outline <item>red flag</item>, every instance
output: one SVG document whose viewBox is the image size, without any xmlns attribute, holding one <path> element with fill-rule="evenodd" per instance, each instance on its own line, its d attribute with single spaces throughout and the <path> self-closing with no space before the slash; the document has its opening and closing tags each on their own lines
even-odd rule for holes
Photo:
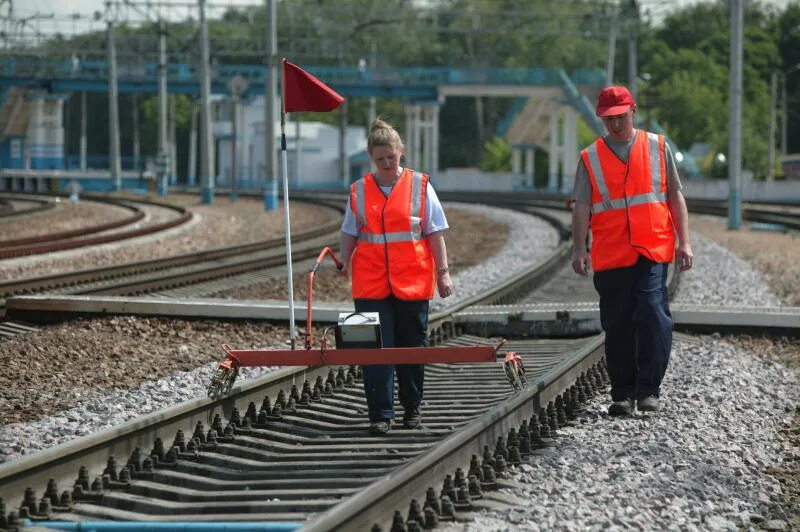
<svg viewBox="0 0 800 532">
<path fill-rule="evenodd" d="M 285 112 L 302 112 L 306 111 L 323 112 L 331 111 L 338 107 L 345 99 L 312 75 L 284 59 L 283 64 L 284 86 L 284 100 Z"/>
</svg>

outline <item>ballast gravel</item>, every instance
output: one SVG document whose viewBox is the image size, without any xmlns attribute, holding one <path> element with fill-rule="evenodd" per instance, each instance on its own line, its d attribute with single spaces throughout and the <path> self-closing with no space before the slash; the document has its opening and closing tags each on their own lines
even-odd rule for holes
<svg viewBox="0 0 800 532">
<path fill-rule="evenodd" d="M 781 301 L 765 281 L 763 275 L 750 263 L 740 258 L 729 250 L 701 234 L 694 232 L 692 236 L 693 250 L 696 256 L 692 269 L 681 274 L 678 290 L 673 301 L 682 303 L 712 305 L 763 306 L 781 306 Z M 712 290 L 707 286 L 712 279 Z"/>
<path fill-rule="evenodd" d="M 624 419 L 607 416 L 608 397 L 596 396 L 569 426 L 559 430 L 553 448 L 545 449 L 513 472 L 509 478 L 520 484 L 506 492 L 527 502 L 524 506 L 476 515 L 474 522 L 443 528 L 448 531 L 534 530 L 737 530 L 765 523 L 764 508 L 781 493 L 780 483 L 764 471 L 783 463 L 800 459 L 800 453 L 775 437 L 780 424 L 790 419 L 800 397 L 796 373 L 778 364 L 759 358 L 714 336 L 676 342 L 663 389 L 663 410 L 657 414 L 640 413 Z"/>
<path fill-rule="evenodd" d="M 457 272 L 457 276 L 453 281 L 456 288 L 454 295 L 443 300 L 436 294 L 431 304 L 431 310 L 435 311 L 463 301 L 485 289 L 545 260 L 559 244 L 559 235 L 555 228 L 543 219 L 514 211 L 477 205 L 456 204 L 508 226 L 510 231 L 506 244 L 486 263 L 472 266 Z M 475 246 L 480 246 L 481 242 L 475 242 Z"/>
<path fill-rule="evenodd" d="M 769 472 L 794 468 L 800 459 L 797 442 L 777 434 L 790 425 L 800 398 L 797 373 L 771 358 L 762 358 L 744 343 L 710 336 L 677 339 L 663 391 L 664 411 L 617 420 L 606 416 L 607 396 L 593 397 L 571 427 L 562 428 L 552 446 L 512 473 L 517 485 L 508 492 L 509 500 L 523 501 L 511 509 L 480 513 L 470 522 L 444 526 L 444 530 L 738 530 L 751 528 L 790 529 L 793 522 L 774 501 L 783 499 L 782 486 Z M 113 425 L 204 392 L 213 363 L 191 371 L 178 373 L 131 390 L 91 395 L 75 407 L 31 423 L 0 426 L 0 462 Z M 726 249 L 694 233 L 695 268 L 684 276 L 675 301 L 753 306 L 774 304 L 778 299 L 758 271 Z M 508 272 L 507 259 L 494 257 L 484 267 Z M 523 245 L 516 250 L 518 261 L 531 261 L 531 252 Z M 799 252 L 785 245 L 791 261 Z M 478 282 L 487 275 L 485 268 Z"/>
<path fill-rule="evenodd" d="M 662 392 L 662 411 L 656 414 L 638 413 L 628 419 L 607 416 L 608 397 L 605 393 L 592 398 L 570 426 L 560 429 L 553 447 L 545 449 L 510 475 L 515 485 L 502 491 L 512 501 L 525 501 L 512 509 L 478 512 L 470 522 L 445 525 L 445 531 L 630 530 L 791 530 L 800 524 L 797 471 L 800 460 L 797 419 L 800 408 L 800 348 L 795 341 L 749 341 L 746 337 L 727 340 L 716 335 L 691 337 L 677 335 Z M 757 268 L 696 230 L 692 235 L 695 264 L 691 271 L 682 274 L 674 302 L 740 306 L 781 306 L 781 302 Z M 742 230 L 745 239 L 755 242 L 759 238 L 775 248 L 794 239 L 794 235 L 760 235 Z M 797 286 L 797 281 L 789 279 L 778 288 Z M 797 249 L 781 260 L 797 260 Z M 708 233 L 720 235 L 715 223 Z"/>
</svg>

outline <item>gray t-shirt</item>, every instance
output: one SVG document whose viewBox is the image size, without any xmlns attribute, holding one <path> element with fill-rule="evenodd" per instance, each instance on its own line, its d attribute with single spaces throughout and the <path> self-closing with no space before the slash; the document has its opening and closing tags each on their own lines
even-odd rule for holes
<svg viewBox="0 0 800 532">
<path fill-rule="evenodd" d="M 582 158 L 580 158 L 575 177 L 572 198 L 575 202 L 579 202 L 587 204 L 591 204 L 592 193 L 590 179 Z M 667 191 L 676 190 L 681 190 L 682 186 L 669 144 L 665 144 L 665 150 L 667 174 Z M 616 141 L 611 139 L 606 135 L 604 138 L 609 147 L 622 161 L 627 163 L 631 147 L 636 137 L 634 134 L 628 141 Z"/>
</svg>

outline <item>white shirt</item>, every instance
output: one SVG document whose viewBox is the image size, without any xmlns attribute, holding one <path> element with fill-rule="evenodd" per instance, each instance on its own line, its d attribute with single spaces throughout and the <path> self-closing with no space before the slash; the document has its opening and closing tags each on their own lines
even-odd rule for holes
<svg viewBox="0 0 800 532">
<path fill-rule="evenodd" d="M 426 212 L 422 222 L 422 234 L 426 236 L 449 228 L 443 208 L 430 182 L 428 182 L 426 192 Z M 341 231 L 352 236 L 357 237 L 361 226 L 351 208 L 349 194 L 347 204 L 344 220 L 341 227 Z M 380 186 L 381 191 L 388 197 L 393 187 L 391 186 Z"/>
</svg>

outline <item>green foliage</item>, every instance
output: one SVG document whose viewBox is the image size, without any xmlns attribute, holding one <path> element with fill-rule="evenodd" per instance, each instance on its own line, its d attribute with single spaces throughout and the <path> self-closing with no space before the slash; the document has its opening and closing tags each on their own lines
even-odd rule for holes
<svg viewBox="0 0 800 532">
<path fill-rule="evenodd" d="M 512 149 L 510 144 L 502 138 L 495 137 L 485 143 L 480 163 L 480 169 L 489 172 L 509 172 L 512 168 Z"/>
<path fill-rule="evenodd" d="M 781 62 L 779 67 L 782 73 L 780 80 L 785 80 L 787 98 L 788 124 L 788 153 L 800 153 L 800 2 L 795 1 L 789 4 L 776 20 L 774 26 Z"/>
<path fill-rule="evenodd" d="M 611 8 L 622 4 L 616 0 L 381 0 L 278 0 L 278 54 L 304 66 L 357 66 L 360 60 L 379 69 L 406 66 L 465 68 L 482 67 L 604 68 Z M 710 142 L 713 153 L 727 153 L 728 133 L 729 7 L 725 0 L 710 0 L 671 8 L 659 26 L 639 23 L 639 72 L 648 79 L 639 84 L 640 117 L 656 119 L 684 150 L 696 142 Z M 743 137 L 743 166 L 761 177 L 766 171 L 770 101 L 769 79 L 773 70 L 780 71 L 779 88 L 786 81 L 789 152 L 800 151 L 800 1 L 793 0 L 781 10 L 763 1 L 748 2 L 745 19 Z M 440 165 L 510 169 L 510 154 L 500 140 L 491 138 L 511 99 L 467 97 L 448 97 L 441 109 Z M 221 18 L 209 21 L 213 63 L 262 65 L 265 47 L 265 9 L 263 3 L 244 7 L 230 7 Z M 156 34 L 153 24 L 121 26 L 116 29 L 121 63 L 155 62 Z M 50 57 L 66 58 L 94 51 L 87 59 L 104 59 L 106 32 L 102 30 L 66 39 L 60 36 L 42 47 Z M 171 62 L 196 62 L 198 49 L 196 20 L 166 24 L 168 53 Z M 104 111 L 89 114 L 89 153 L 107 153 L 106 94 L 90 94 L 89 108 Z M 153 155 L 156 149 L 157 97 L 139 95 L 143 155 Z M 191 102 L 184 96 L 176 97 L 178 157 L 185 165 Z M 377 99 L 377 110 L 404 135 L 405 117 L 400 99 Z M 120 96 L 120 117 L 123 154 L 131 154 L 131 95 Z M 368 98 L 348 98 L 348 124 L 368 124 Z M 79 98 L 71 98 L 69 109 L 69 153 L 78 153 Z M 627 22 L 619 26 L 617 74 L 626 69 Z M 340 124 L 341 111 L 330 113 L 302 113 L 300 119 Z M 581 122 L 578 141 L 583 148 L 595 135 Z M 542 151 L 535 164 L 546 164 L 547 158 Z"/>
<path fill-rule="evenodd" d="M 642 45 L 643 71 L 649 73 L 649 81 L 642 86 L 639 101 L 643 114 L 656 118 L 680 147 L 688 148 L 695 142 L 709 142 L 712 153 L 727 153 L 729 113 L 728 99 L 729 53 L 729 9 L 723 2 L 694 5 L 674 12 L 665 18 L 663 27 L 649 32 Z M 753 2 L 747 9 L 745 19 L 743 79 L 742 141 L 743 167 L 761 178 L 766 174 L 768 142 L 768 122 L 771 103 L 769 85 L 770 73 L 781 65 L 786 51 L 780 48 L 781 39 L 787 39 L 788 24 L 783 33 L 776 31 L 781 19 L 762 5 Z M 710 161 L 700 162 L 707 172 L 718 173 L 721 169 Z M 792 10 L 787 9 L 782 18 Z"/>
</svg>

